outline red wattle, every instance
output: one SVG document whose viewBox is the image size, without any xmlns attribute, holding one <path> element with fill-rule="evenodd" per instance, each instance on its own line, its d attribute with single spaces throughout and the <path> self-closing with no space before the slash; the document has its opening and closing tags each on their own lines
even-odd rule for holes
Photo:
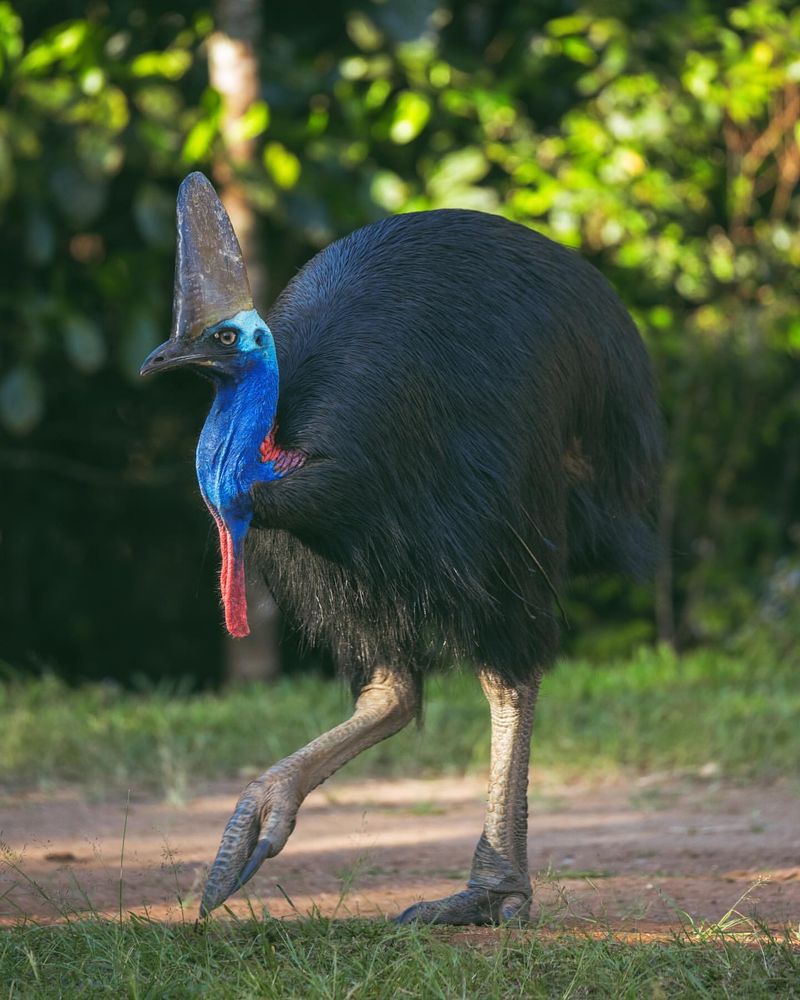
<svg viewBox="0 0 800 1000">
<path fill-rule="evenodd" d="M 220 587 L 225 613 L 226 627 L 233 637 L 240 638 L 249 635 L 247 611 L 244 558 L 236 555 L 233 540 L 227 527 L 217 512 L 210 509 L 218 528 L 221 557 Z"/>
</svg>

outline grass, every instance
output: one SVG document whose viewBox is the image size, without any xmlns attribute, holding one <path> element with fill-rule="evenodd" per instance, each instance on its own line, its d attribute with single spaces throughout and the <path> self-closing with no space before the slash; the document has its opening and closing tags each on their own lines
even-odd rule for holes
<svg viewBox="0 0 800 1000">
<path fill-rule="evenodd" d="M 72 688 L 50 676 L 34 679 L 11 678 L 0 687 L 0 786 L 10 789 L 76 783 L 99 795 L 129 788 L 183 799 L 197 780 L 250 776 L 341 720 L 349 712 L 349 699 L 342 686 L 310 676 L 218 694 L 194 694 L 163 688 L 136 693 L 103 683 Z M 708 650 L 679 658 L 665 649 L 640 651 L 634 658 L 600 667 L 581 661 L 563 662 L 544 679 L 537 716 L 533 754 L 534 764 L 568 775 L 701 768 L 724 777 L 762 780 L 786 773 L 790 762 L 800 759 L 800 671 L 793 660 L 747 659 Z M 365 753 L 345 769 L 348 776 L 462 773 L 486 768 L 489 750 L 488 712 L 479 687 L 469 670 L 461 670 L 429 681 L 422 729 L 414 727 Z"/>
<path fill-rule="evenodd" d="M 62 922 L 48 927 L 21 915 L 16 925 L 0 931 L 0 997 L 17 998 L 167 998 L 302 998 L 308 1000 L 379 1000 L 383 998 L 603 998 L 773 998 L 800 998 L 800 928 L 785 928 L 780 934 L 742 914 L 738 908 L 753 886 L 717 921 L 698 921 L 673 905 L 682 929 L 659 935 L 617 934 L 604 922 L 589 918 L 586 931 L 561 929 L 558 906 L 540 905 L 536 922 L 524 927 L 486 928 L 398 927 L 384 920 L 330 919 L 315 915 L 287 922 L 273 919 L 250 900 L 250 919 L 240 920 L 232 913 L 203 925 L 190 923 L 181 904 L 179 921 L 168 923 L 120 910 L 116 919 L 103 919 L 89 906 L 89 917 L 51 901 Z M 584 872 L 582 877 L 600 877 L 606 873 Z M 349 890 L 343 885 L 341 903 Z"/>
<path fill-rule="evenodd" d="M 623 942 L 611 936 L 545 935 L 530 931 L 455 932 L 451 929 L 397 927 L 382 921 L 331 921 L 317 917 L 289 923 L 276 921 L 218 922 L 198 932 L 188 925 L 167 925 L 139 918 L 122 923 L 90 921 L 59 927 L 21 927 L 0 936 L 0 995 L 8 997 L 187 998 L 353 998 L 438 998 L 599 997 L 603 998 L 730 997 L 800 997 L 800 952 L 787 940 L 764 934 L 750 947 L 722 931 L 703 940 L 679 934 L 664 942 Z"/>
<path fill-rule="evenodd" d="M 189 923 L 168 924 L 125 913 L 121 902 L 117 921 L 66 913 L 60 926 L 41 926 L 21 915 L 16 926 L 0 931 L 0 998 L 98 997 L 165 998 L 290 998 L 367 1000 L 386 997 L 737 998 L 800 997 L 800 929 L 776 935 L 740 916 L 735 906 L 716 922 L 700 923 L 676 910 L 685 931 L 661 941 L 621 939 L 599 923 L 591 933 L 565 932 L 544 915 L 533 929 L 465 930 L 398 927 L 381 920 L 329 920 L 318 916 L 285 923 L 264 917 L 216 920 L 198 931 Z M 32 680 L 12 678 L 0 688 L 0 784 L 9 789 L 75 783 L 99 795 L 131 787 L 181 799 L 195 782 L 254 773 L 341 719 L 349 707 L 342 688 L 312 677 L 215 695 L 157 689 L 134 694 L 106 684 L 70 688 L 50 676 Z M 797 664 L 703 652 L 679 659 L 663 650 L 642 652 L 629 661 L 598 667 L 582 662 L 565 662 L 544 681 L 534 744 L 536 763 L 564 774 L 688 769 L 754 781 L 788 774 L 800 755 L 800 675 Z M 423 730 L 411 730 L 373 749 L 347 768 L 350 775 L 433 774 L 484 769 L 488 761 L 488 715 L 478 684 L 465 670 L 430 682 Z M 605 871 L 572 873 L 599 879 Z"/>
</svg>

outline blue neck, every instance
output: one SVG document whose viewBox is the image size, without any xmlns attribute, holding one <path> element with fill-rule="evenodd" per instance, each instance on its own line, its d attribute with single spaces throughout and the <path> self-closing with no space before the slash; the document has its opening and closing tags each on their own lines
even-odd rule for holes
<svg viewBox="0 0 800 1000">
<path fill-rule="evenodd" d="M 230 532 L 237 555 L 250 525 L 253 513 L 250 489 L 255 482 L 267 482 L 279 477 L 272 463 L 261 461 L 259 446 L 273 426 L 277 407 L 279 376 L 273 340 L 267 327 L 254 311 L 235 317 L 249 320 L 252 315 L 266 333 L 266 342 L 257 348 L 249 344 L 245 335 L 246 323 L 240 323 L 242 347 L 235 351 L 229 369 L 213 376 L 216 383 L 216 394 L 198 442 L 196 461 L 198 481 L 206 502 L 222 519 Z"/>
</svg>

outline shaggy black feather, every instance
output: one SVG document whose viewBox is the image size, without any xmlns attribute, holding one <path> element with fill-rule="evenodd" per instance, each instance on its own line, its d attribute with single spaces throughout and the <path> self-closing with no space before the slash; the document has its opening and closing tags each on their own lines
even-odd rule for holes
<svg viewBox="0 0 800 1000">
<path fill-rule="evenodd" d="M 275 337 L 280 371 L 277 442 L 308 453 L 307 465 L 282 480 L 253 487 L 256 517 L 248 548 L 284 611 L 302 627 L 309 641 L 328 644 L 356 688 L 376 661 L 422 671 L 433 661 L 466 657 L 514 681 L 553 661 L 559 629 L 555 599 L 570 570 L 620 569 L 642 574 L 655 551 L 645 512 L 654 490 L 661 458 L 661 427 L 649 362 L 634 323 L 604 277 L 579 256 L 529 229 L 490 215 L 464 211 L 434 211 L 397 216 L 363 228 L 320 252 L 291 282 L 266 317 Z"/>
</svg>

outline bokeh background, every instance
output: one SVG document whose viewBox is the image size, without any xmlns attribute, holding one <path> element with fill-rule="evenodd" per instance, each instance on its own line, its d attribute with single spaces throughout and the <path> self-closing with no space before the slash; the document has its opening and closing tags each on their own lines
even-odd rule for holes
<svg viewBox="0 0 800 1000">
<path fill-rule="evenodd" d="M 152 0 L 27 0 L 0 4 L 0 656 L 15 671 L 54 671 L 69 679 L 187 679 L 196 686 L 217 684 L 229 663 L 216 593 L 216 544 L 194 482 L 193 447 L 208 406 L 208 388 L 187 374 L 145 383 L 137 374 L 142 358 L 170 329 L 176 185 L 191 169 L 205 170 L 224 192 L 256 274 L 263 307 L 309 256 L 338 236 L 389 213 L 454 205 L 503 214 L 578 249 L 607 275 L 632 311 L 653 355 L 668 429 L 669 457 L 656 519 L 667 557 L 653 585 L 639 586 L 615 577 L 577 582 L 570 592 L 567 651 L 599 660 L 659 641 L 684 649 L 704 644 L 796 653 L 800 619 L 800 11 L 793 3 L 759 0 L 734 5 L 704 0 L 620 0 L 591 3 L 527 0 L 363 0 L 261 4 L 251 0 L 163 3 Z M 284 622 L 279 668 L 326 665 L 324 651 L 302 652 Z"/>
</svg>

